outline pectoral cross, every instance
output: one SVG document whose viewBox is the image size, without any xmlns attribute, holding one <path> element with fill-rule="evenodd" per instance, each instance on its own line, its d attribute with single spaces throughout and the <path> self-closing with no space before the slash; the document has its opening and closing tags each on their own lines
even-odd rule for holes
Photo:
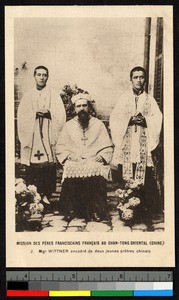
<svg viewBox="0 0 179 300">
<path fill-rule="evenodd" d="M 83 136 L 81 140 L 85 143 L 83 143 L 84 147 L 86 145 L 86 141 L 89 139 L 85 136 L 85 131 L 83 131 Z"/>
<path fill-rule="evenodd" d="M 35 158 L 36 156 L 39 161 L 42 155 L 43 157 L 44 155 L 44 154 L 39 152 L 41 151 L 39 150 L 38 149 L 36 154 L 34 154 Z"/>
</svg>

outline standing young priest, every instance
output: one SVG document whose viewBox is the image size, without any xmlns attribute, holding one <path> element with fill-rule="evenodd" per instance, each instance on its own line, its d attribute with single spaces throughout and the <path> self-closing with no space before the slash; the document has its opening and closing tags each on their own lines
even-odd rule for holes
<svg viewBox="0 0 179 300">
<path fill-rule="evenodd" d="M 120 97 L 110 117 L 110 128 L 112 137 L 115 147 L 113 159 L 113 163 L 118 166 L 121 176 L 121 180 L 126 181 L 134 179 L 136 184 L 141 185 L 141 192 L 144 210 L 154 211 L 158 204 L 157 192 L 156 187 L 156 182 L 154 178 L 152 152 L 157 146 L 159 143 L 162 121 L 162 115 L 155 99 L 144 91 L 144 87 L 146 79 L 146 71 L 141 67 L 134 67 L 130 73 L 130 79 L 133 87 Z"/>
<path fill-rule="evenodd" d="M 113 149 L 108 133 L 103 122 L 90 114 L 91 98 L 89 94 L 84 94 L 80 93 L 72 97 L 72 102 L 75 107 L 76 116 L 66 123 L 59 137 L 56 148 L 56 153 L 58 161 L 64 166 L 62 189 L 60 199 L 60 208 L 63 212 L 67 221 L 71 221 L 74 217 L 83 218 L 87 221 L 97 221 L 108 220 L 107 201 L 107 181 L 110 175 L 110 168 L 109 164 L 112 157 Z"/>
<path fill-rule="evenodd" d="M 18 134 L 21 145 L 21 164 L 27 165 L 27 171 L 29 179 L 29 183 L 36 185 L 38 191 L 44 198 L 44 202 L 47 202 L 56 188 L 56 169 L 55 146 L 61 130 L 66 120 L 66 115 L 63 103 L 57 91 L 54 90 L 47 86 L 47 81 L 49 76 L 49 72 L 47 68 L 43 66 L 37 66 L 34 71 L 35 86 L 24 95 L 21 100 L 19 105 L 17 119 L 18 117 Z"/>
</svg>

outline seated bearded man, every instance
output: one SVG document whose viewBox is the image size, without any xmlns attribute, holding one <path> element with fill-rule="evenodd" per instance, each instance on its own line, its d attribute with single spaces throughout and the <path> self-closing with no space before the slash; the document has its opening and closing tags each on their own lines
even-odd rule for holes
<svg viewBox="0 0 179 300">
<path fill-rule="evenodd" d="M 60 210 L 62 210 L 65 216 L 65 220 L 69 222 L 74 218 L 82 218 L 87 221 L 105 221 L 109 220 L 109 217 L 107 209 L 107 181 L 110 175 L 110 168 L 109 164 L 112 157 L 113 149 L 112 144 L 105 126 L 103 122 L 90 114 L 91 99 L 89 94 L 81 94 L 81 93 L 72 97 L 72 102 L 75 108 L 76 116 L 66 123 L 60 134 L 56 147 L 56 153 L 58 161 L 64 166 L 62 185 L 62 189 L 60 199 Z"/>
</svg>

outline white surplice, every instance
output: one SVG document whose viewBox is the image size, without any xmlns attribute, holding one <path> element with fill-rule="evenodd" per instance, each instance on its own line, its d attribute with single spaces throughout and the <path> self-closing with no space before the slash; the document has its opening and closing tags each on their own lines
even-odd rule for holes
<svg viewBox="0 0 179 300">
<path fill-rule="evenodd" d="M 61 130 L 65 123 L 66 119 L 66 115 L 64 106 L 60 96 L 57 91 L 47 86 L 41 90 L 34 88 L 23 95 L 19 105 L 17 117 L 18 125 L 18 134 L 21 145 L 21 163 L 23 164 L 30 165 L 30 163 L 42 163 L 46 161 L 51 162 L 55 162 L 55 151 L 54 149 L 59 135 Z M 36 120 L 36 112 L 42 109 L 48 109 L 51 115 L 51 119 L 43 118 L 42 134 L 40 134 L 39 121 L 38 117 Z M 37 151 L 40 155 L 35 154 Z M 45 148 L 45 153 L 42 152 Z"/>
<path fill-rule="evenodd" d="M 162 114 L 155 99 L 151 96 L 145 92 L 142 93 L 138 96 L 134 95 L 132 88 L 126 93 L 119 98 L 117 103 L 111 114 L 110 119 L 110 126 L 112 138 L 115 148 L 113 158 L 113 165 L 123 164 L 123 150 L 125 146 L 125 138 L 130 118 L 137 113 L 141 113 L 145 117 L 147 126 L 146 132 L 147 136 L 147 166 L 152 166 L 151 152 L 156 148 L 159 142 L 160 135 L 162 123 Z M 131 126 L 130 156 L 132 163 L 140 163 L 140 126 Z M 136 106 L 135 97 L 138 97 L 137 108 Z"/>
<path fill-rule="evenodd" d="M 86 177 L 97 176 L 101 175 L 107 179 L 111 179 L 109 177 L 110 168 L 109 163 L 112 157 L 113 150 L 111 141 L 106 128 L 102 121 L 94 117 L 90 118 L 88 127 L 84 132 L 80 125 L 77 116 L 71 120 L 67 122 L 62 130 L 57 143 L 56 148 L 56 155 L 59 162 L 64 165 L 64 171 L 63 178 L 70 177 Z M 78 155 L 80 161 L 74 162 L 66 160 L 70 154 Z M 105 161 L 107 165 L 101 163 L 95 162 L 95 157 L 98 155 L 102 156 Z"/>
</svg>

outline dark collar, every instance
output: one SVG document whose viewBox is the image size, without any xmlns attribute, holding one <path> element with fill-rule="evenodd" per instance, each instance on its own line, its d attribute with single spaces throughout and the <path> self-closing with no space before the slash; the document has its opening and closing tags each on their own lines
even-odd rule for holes
<svg viewBox="0 0 179 300">
<path fill-rule="evenodd" d="M 144 89 L 143 89 L 139 91 L 133 88 L 133 91 L 134 95 L 138 96 L 144 92 Z"/>
</svg>

